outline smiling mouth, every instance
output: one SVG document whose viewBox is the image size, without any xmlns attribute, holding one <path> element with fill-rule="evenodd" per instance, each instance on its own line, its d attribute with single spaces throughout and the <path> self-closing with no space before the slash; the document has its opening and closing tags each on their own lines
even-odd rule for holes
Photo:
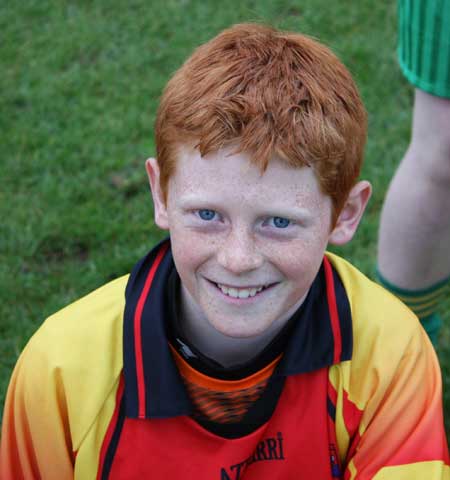
<svg viewBox="0 0 450 480">
<path fill-rule="evenodd" d="M 249 298 L 254 297 L 259 293 L 275 285 L 275 283 L 268 284 L 255 287 L 242 288 L 234 287 L 227 286 L 216 282 L 212 282 L 223 294 L 232 298 L 239 299 L 245 299 Z"/>
</svg>

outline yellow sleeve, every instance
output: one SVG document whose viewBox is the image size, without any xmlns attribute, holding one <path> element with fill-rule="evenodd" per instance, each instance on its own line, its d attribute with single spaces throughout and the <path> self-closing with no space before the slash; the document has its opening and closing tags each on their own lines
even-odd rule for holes
<svg viewBox="0 0 450 480">
<path fill-rule="evenodd" d="M 31 339 L 19 359 L 10 382 L 5 405 L 0 446 L 0 480 L 36 479 L 51 480 L 65 480 L 72 479 L 81 466 L 76 464 L 80 451 L 89 432 L 98 428 L 97 420 L 107 398 L 116 387 L 122 367 L 122 322 L 124 303 L 124 293 L 127 275 L 107 284 L 48 318 Z"/>
<path fill-rule="evenodd" d="M 337 266 L 351 305 L 354 338 L 352 360 L 332 367 L 330 371 L 330 379 L 337 393 L 336 428 L 340 456 L 345 469 L 344 480 L 450 480 L 449 455 L 443 417 L 441 372 L 435 352 L 427 336 L 414 314 L 397 299 L 345 262 L 332 255 L 332 262 Z"/>
<path fill-rule="evenodd" d="M 74 456 L 71 445 L 66 399 L 62 379 L 57 368 L 50 368 L 45 355 L 31 340 L 19 359 L 10 382 L 5 405 L 0 448 L 0 479 L 5 480 L 35 479 L 56 480 L 72 479 Z"/>
<path fill-rule="evenodd" d="M 358 429 L 350 446 L 351 455 L 348 461 L 345 479 L 408 480 L 450 480 L 449 458 L 443 419 L 441 380 L 439 367 L 434 352 L 424 332 L 422 339 L 414 338 L 412 348 L 401 356 L 392 377 L 386 372 L 388 382 L 383 382 L 383 369 L 378 369 L 378 385 L 373 382 L 373 391 L 365 406 Z M 421 340 L 424 347 L 418 346 Z"/>
</svg>

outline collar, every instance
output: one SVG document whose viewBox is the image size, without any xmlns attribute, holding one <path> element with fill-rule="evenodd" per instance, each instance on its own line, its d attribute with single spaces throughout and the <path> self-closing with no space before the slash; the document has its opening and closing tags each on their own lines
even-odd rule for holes
<svg viewBox="0 0 450 480">
<path fill-rule="evenodd" d="M 165 240 L 148 253 L 132 270 L 125 292 L 126 301 L 124 315 L 123 339 L 126 416 L 130 418 L 165 418 L 193 413 L 191 403 L 171 353 L 165 327 L 169 314 L 166 291 L 168 279 L 174 267 L 169 240 Z M 351 359 L 353 342 L 351 313 L 347 296 L 341 280 L 325 256 L 321 267 L 301 308 L 301 312 L 276 373 L 283 376 L 294 375 L 309 372 Z"/>
</svg>

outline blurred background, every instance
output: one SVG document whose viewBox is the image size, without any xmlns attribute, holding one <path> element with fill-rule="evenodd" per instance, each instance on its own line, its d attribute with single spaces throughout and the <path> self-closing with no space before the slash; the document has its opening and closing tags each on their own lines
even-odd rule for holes
<svg viewBox="0 0 450 480">
<path fill-rule="evenodd" d="M 252 21 L 268 23 L 276 27 L 308 34 L 328 45 L 339 56 L 354 75 L 369 114 L 369 133 L 363 177 L 373 182 L 374 193 L 357 236 L 347 247 L 333 250 L 347 257 L 371 278 L 374 274 L 379 213 L 389 180 L 408 143 L 411 115 L 413 89 L 402 76 L 396 60 L 396 1 L 312 0 L 169 0 L 87 1 L 18 0 L 0 3 L 0 383 L 0 407 L 2 411 L 7 384 L 17 357 L 29 338 L 48 315 L 113 278 L 125 274 L 164 234 L 155 228 L 144 166 L 145 159 L 154 154 L 153 124 L 160 94 L 168 79 L 195 47 L 234 23 Z M 445 326 L 438 348 L 444 379 L 447 431 L 450 437 L 450 302 L 448 298 L 441 308 Z"/>
</svg>

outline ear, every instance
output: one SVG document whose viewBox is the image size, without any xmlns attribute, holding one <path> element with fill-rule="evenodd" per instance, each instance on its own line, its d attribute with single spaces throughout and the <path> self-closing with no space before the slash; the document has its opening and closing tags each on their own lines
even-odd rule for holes
<svg viewBox="0 0 450 480">
<path fill-rule="evenodd" d="M 329 238 L 329 243 L 336 245 L 342 245 L 347 243 L 353 238 L 364 212 L 372 192 L 372 188 L 369 182 L 365 181 L 360 181 L 352 188 L 349 194 L 342 210 L 340 213 L 335 226 L 332 231 Z"/>
<path fill-rule="evenodd" d="M 156 158 L 149 158 L 146 162 L 146 169 L 149 181 L 153 201 L 154 207 L 154 213 L 155 223 L 162 229 L 169 230 L 169 225 L 166 204 L 160 184 L 160 170 Z"/>
</svg>

